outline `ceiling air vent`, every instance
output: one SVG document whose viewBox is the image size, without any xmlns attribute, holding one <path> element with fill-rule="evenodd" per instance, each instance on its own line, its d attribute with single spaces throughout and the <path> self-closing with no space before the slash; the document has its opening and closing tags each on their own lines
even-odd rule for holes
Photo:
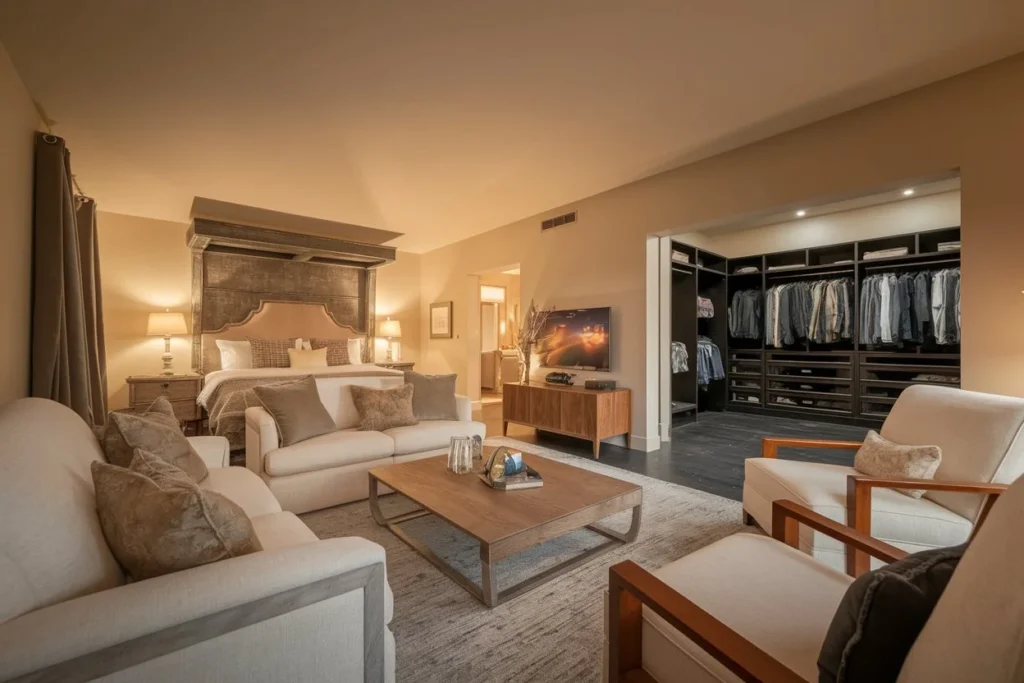
<svg viewBox="0 0 1024 683">
<path fill-rule="evenodd" d="M 542 223 L 542 232 L 556 227 L 575 223 L 577 219 L 577 213 L 574 211 L 570 213 L 545 220 Z"/>
</svg>

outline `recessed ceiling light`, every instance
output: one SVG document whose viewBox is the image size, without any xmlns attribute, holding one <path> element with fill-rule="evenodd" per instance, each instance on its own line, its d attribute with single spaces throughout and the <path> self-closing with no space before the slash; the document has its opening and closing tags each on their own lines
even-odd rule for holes
<svg viewBox="0 0 1024 683">
<path fill-rule="evenodd" d="M 903 190 L 903 195 L 906 196 L 910 196 L 914 194 L 914 189 L 910 188 Z"/>
<path fill-rule="evenodd" d="M 806 210 L 800 210 L 796 211 L 796 216 L 798 217 L 802 217 L 806 216 Z"/>
</svg>

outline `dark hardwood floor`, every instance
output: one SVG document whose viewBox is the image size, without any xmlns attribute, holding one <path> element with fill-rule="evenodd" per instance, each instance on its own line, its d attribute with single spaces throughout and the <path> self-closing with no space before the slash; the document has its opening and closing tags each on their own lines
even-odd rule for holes
<svg viewBox="0 0 1024 683">
<path fill-rule="evenodd" d="M 829 424 L 811 421 L 735 413 L 702 413 L 699 421 L 672 429 L 672 443 L 664 445 L 657 451 L 646 453 L 608 444 L 602 444 L 600 462 L 620 468 L 737 500 L 741 500 L 745 458 L 760 456 L 761 439 L 766 436 L 781 436 L 825 439 L 862 440 L 868 429 L 861 427 Z M 510 424 L 509 437 L 591 459 L 592 455 L 590 442 L 547 433 L 538 433 L 534 429 Z M 785 458 L 841 464 L 852 464 L 852 452 L 820 449 L 787 449 L 780 452 Z M 488 436 L 501 435 L 501 403 L 487 404 L 473 417 L 486 423 Z"/>
</svg>

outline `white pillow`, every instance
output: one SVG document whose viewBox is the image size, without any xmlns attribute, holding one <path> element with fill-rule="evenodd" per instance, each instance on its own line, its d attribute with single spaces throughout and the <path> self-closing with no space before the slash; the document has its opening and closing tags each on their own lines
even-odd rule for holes
<svg viewBox="0 0 1024 683">
<path fill-rule="evenodd" d="M 316 350 L 288 349 L 290 367 L 295 368 L 304 368 L 327 367 L 327 348 Z"/>
<path fill-rule="evenodd" d="M 364 338 L 360 337 L 348 339 L 348 354 L 350 364 L 360 364 L 364 363 L 363 358 L 363 350 Z"/>
<path fill-rule="evenodd" d="M 216 340 L 216 344 L 220 352 L 221 360 L 221 368 L 225 370 L 248 369 L 252 368 L 252 353 L 250 343 L 246 340 L 240 341 Z"/>
</svg>

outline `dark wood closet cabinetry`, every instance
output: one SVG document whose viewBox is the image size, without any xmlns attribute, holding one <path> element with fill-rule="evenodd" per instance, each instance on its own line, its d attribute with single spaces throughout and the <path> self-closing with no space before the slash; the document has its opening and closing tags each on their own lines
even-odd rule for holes
<svg viewBox="0 0 1024 683">
<path fill-rule="evenodd" d="M 873 345 L 861 338 L 861 295 L 873 275 L 930 273 L 960 267 L 960 227 L 796 250 L 726 259 L 675 241 L 673 248 L 693 255 L 694 265 L 673 263 L 672 294 L 672 341 L 693 341 L 700 332 L 712 336 L 722 353 L 726 378 L 701 392 L 686 375 L 672 374 L 672 401 L 688 401 L 710 409 L 773 414 L 876 426 L 885 418 L 901 392 L 913 383 L 960 387 L 960 344 L 938 339 L 930 329 L 918 340 Z M 851 337 L 826 343 L 797 339 L 778 347 L 766 340 L 764 299 L 775 285 L 847 278 L 852 284 L 851 311 L 853 328 Z M 730 334 L 728 310 L 737 291 L 758 291 L 762 300 L 760 339 L 735 338 Z M 701 290 L 715 299 L 715 321 L 697 322 L 695 300 Z M 697 261 L 703 253 L 714 264 L 711 269 Z M 877 255 L 895 249 L 894 255 Z"/>
</svg>

